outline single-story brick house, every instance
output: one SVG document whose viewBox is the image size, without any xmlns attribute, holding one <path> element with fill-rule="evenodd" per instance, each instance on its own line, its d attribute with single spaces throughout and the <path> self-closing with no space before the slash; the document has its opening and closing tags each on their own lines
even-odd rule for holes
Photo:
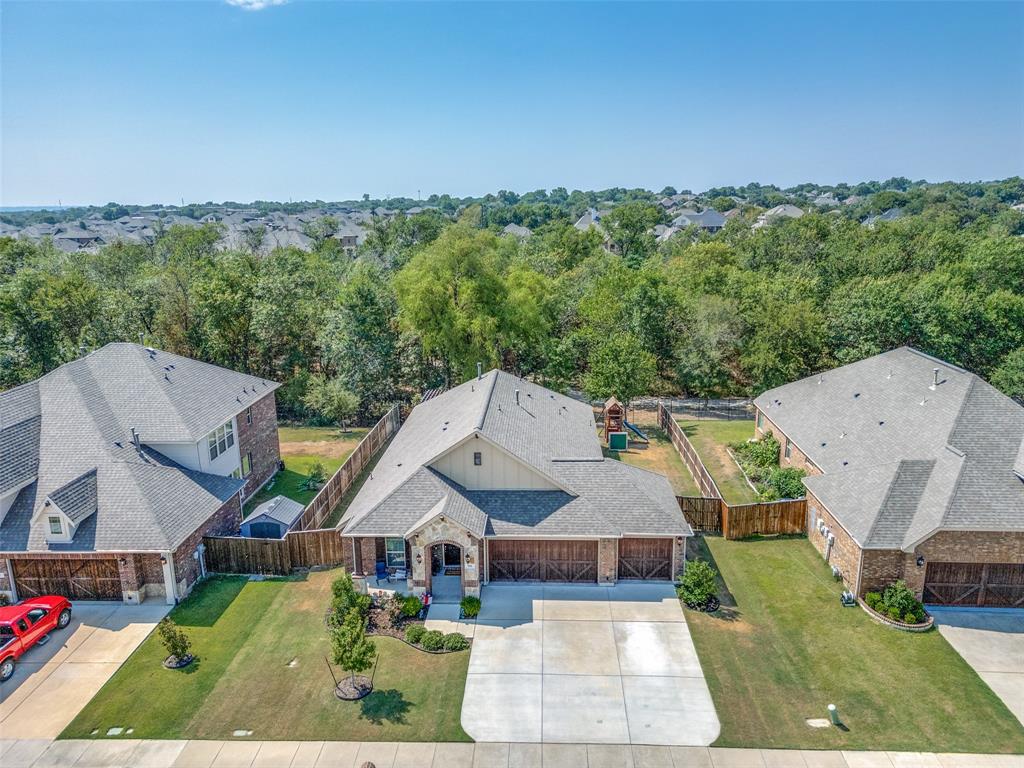
<svg viewBox="0 0 1024 768">
<path fill-rule="evenodd" d="M 202 535 L 233 533 L 239 529 L 242 502 L 274 474 L 280 461 L 275 398 L 276 383 L 136 344 L 113 343 L 62 366 L 32 382 L 0 393 L 0 592 L 19 599 L 45 593 L 61 594 L 74 599 L 120 599 L 132 603 L 155 597 L 174 603 L 186 594 L 203 572 Z"/>
<path fill-rule="evenodd" d="M 619 579 L 672 579 L 684 569 L 685 537 L 692 535 L 666 477 L 604 457 L 590 406 L 504 372 L 492 370 L 419 404 L 411 413 L 344 514 L 339 527 L 352 544 L 355 574 L 373 576 L 379 563 L 390 570 L 405 569 L 410 591 L 440 593 L 442 574 L 456 595 L 479 594 L 480 586 L 492 581 L 554 581 L 612 583 Z"/>
<path fill-rule="evenodd" d="M 781 443 L 780 465 L 806 469 L 809 540 L 838 569 L 847 585 L 860 596 L 902 578 L 926 603 L 972 606 L 1024 606 L 1024 408 L 974 374 L 906 346 L 866 359 L 765 392 L 755 400 L 757 434 L 772 432 Z"/>
</svg>

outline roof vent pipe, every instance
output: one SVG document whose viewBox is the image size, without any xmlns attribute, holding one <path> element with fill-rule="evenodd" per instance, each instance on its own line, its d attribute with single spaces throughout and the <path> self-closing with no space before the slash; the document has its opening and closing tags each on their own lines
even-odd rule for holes
<svg viewBox="0 0 1024 768">
<path fill-rule="evenodd" d="M 141 449 L 140 439 L 136 429 L 132 426 L 131 431 L 132 441 L 136 449 Z"/>
<path fill-rule="evenodd" d="M 140 345 L 144 345 L 144 340 L 145 336 L 144 332 L 139 331 L 138 336 Z"/>
<path fill-rule="evenodd" d="M 514 390 L 516 403 L 518 406 L 520 403 L 520 391 L 518 388 Z"/>
<path fill-rule="evenodd" d="M 477 364 L 477 377 L 479 381 L 482 377 L 482 362 L 478 361 Z"/>
<path fill-rule="evenodd" d="M 933 382 L 929 389 L 935 390 L 939 384 L 939 378 L 940 368 L 933 368 Z"/>
</svg>

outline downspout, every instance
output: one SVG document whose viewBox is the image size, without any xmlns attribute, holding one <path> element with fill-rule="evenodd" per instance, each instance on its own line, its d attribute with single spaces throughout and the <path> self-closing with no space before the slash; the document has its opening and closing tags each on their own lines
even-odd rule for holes
<svg viewBox="0 0 1024 768">
<path fill-rule="evenodd" d="M 165 590 L 165 603 L 169 605 L 175 605 L 177 602 L 177 591 L 172 552 L 168 551 L 162 551 L 160 555 L 163 570 Z"/>
</svg>

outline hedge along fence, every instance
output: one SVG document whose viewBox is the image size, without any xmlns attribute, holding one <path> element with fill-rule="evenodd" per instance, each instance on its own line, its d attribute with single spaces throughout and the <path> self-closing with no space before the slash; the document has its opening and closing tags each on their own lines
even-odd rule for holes
<svg viewBox="0 0 1024 768">
<path fill-rule="evenodd" d="M 309 504 L 293 526 L 293 531 L 304 531 L 317 529 L 331 514 L 359 475 L 375 454 L 400 427 L 401 420 L 398 406 L 394 405 L 363 438 L 353 452 L 325 484 Z"/>
<path fill-rule="evenodd" d="M 682 430 L 672 417 L 670 412 L 659 401 L 657 414 L 660 426 L 666 431 L 686 467 L 693 477 L 698 488 L 705 497 L 721 499 L 722 497 L 717 485 L 696 451 Z"/>
</svg>

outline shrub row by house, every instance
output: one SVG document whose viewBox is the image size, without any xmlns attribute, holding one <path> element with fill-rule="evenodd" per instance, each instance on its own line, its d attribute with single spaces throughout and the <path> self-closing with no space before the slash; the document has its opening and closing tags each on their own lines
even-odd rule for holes
<svg viewBox="0 0 1024 768">
<path fill-rule="evenodd" d="M 468 639 L 460 633 L 453 633 L 445 634 L 435 630 L 427 630 L 424 626 L 416 624 L 408 628 L 405 634 L 405 640 L 410 644 L 432 652 L 449 652 L 465 650 L 470 644 Z"/>
<path fill-rule="evenodd" d="M 922 604 L 902 580 L 898 580 L 891 584 L 882 592 L 870 592 L 866 593 L 864 600 L 868 607 L 880 614 L 892 620 L 910 624 L 918 624 L 924 622 L 927 618 L 927 614 Z"/>
<path fill-rule="evenodd" d="M 801 498 L 806 494 L 801 480 L 806 474 L 803 470 L 795 468 L 784 468 L 779 466 L 780 444 L 770 432 L 759 439 L 747 442 L 734 443 L 729 446 L 741 467 L 756 487 L 761 501 L 772 501 L 782 499 Z"/>
</svg>

